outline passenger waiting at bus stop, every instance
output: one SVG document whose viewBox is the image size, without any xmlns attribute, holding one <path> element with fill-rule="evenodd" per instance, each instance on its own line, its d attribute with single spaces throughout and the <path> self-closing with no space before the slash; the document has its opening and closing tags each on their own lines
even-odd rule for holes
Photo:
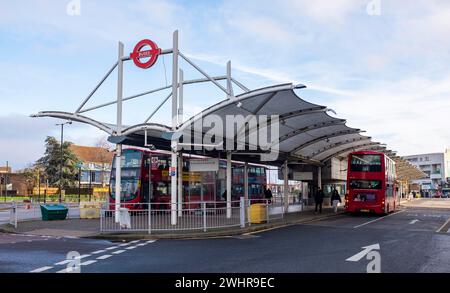
<svg viewBox="0 0 450 293">
<path fill-rule="evenodd" d="M 319 212 L 322 213 L 322 207 L 324 196 L 324 194 L 320 187 L 319 186 L 314 196 L 315 204 L 315 214 L 317 214 L 319 207 Z"/>
<path fill-rule="evenodd" d="M 265 186 L 264 187 L 264 194 L 265 198 L 268 202 L 270 204 L 272 200 L 273 195 L 272 194 L 271 190 L 269 189 Z"/>
<path fill-rule="evenodd" d="M 332 194 L 330 199 L 333 207 L 334 212 L 337 213 L 338 203 L 342 203 L 341 198 L 336 188 L 333 188 Z"/>
</svg>

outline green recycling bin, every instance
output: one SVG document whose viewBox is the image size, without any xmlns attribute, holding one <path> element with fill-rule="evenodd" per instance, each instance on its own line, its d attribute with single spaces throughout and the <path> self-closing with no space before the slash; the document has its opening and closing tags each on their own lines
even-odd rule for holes
<svg viewBox="0 0 450 293">
<path fill-rule="evenodd" d="M 48 204 L 46 205 L 41 205 L 42 220 L 46 221 L 53 220 L 62 220 L 66 219 L 68 211 L 68 209 L 66 206 L 59 204 Z"/>
</svg>

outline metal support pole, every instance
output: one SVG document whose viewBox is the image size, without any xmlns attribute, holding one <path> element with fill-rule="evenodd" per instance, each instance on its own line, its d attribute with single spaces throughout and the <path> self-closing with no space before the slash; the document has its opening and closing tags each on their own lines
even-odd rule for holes
<svg viewBox="0 0 450 293">
<path fill-rule="evenodd" d="M 232 184 L 232 169 L 231 156 L 232 158 L 231 152 L 227 152 L 226 169 L 226 198 L 227 204 L 226 202 L 227 209 L 226 216 L 227 218 L 231 218 L 231 204 Z"/>
<path fill-rule="evenodd" d="M 79 178 L 78 183 L 78 202 L 80 205 L 81 193 L 81 167 L 79 167 L 79 174 L 78 178 L 79 176 L 78 180 Z"/>
<path fill-rule="evenodd" d="M 244 195 L 245 201 L 247 201 L 249 200 L 249 196 L 248 179 L 248 162 L 245 162 L 244 169 Z"/>
<path fill-rule="evenodd" d="M 178 157 L 178 174 L 177 172 L 178 178 L 178 217 L 182 217 L 183 211 L 182 213 L 183 196 L 183 192 L 182 188 L 183 186 L 182 182 L 183 178 L 183 172 L 182 168 L 183 164 L 183 159 L 181 153 Z"/>
<path fill-rule="evenodd" d="M 184 74 L 183 70 L 180 69 L 179 72 L 179 87 L 178 106 L 178 125 L 181 125 L 183 122 L 183 113 L 184 109 L 183 108 L 184 90 Z"/>
<path fill-rule="evenodd" d="M 318 180 L 318 188 L 319 186 L 322 190 L 322 175 L 321 168 L 322 167 L 318 166 L 318 172 L 317 170 L 318 174 L 317 172 Z"/>
<path fill-rule="evenodd" d="M 59 199 L 59 203 L 61 203 L 62 199 L 62 190 L 63 186 L 62 181 L 63 173 L 62 175 L 63 159 L 63 135 L 64 123 L 61 123 L 61 141 L 60 150 L 61 154 L 60 155 L 60 172 L 59 176 L 60 182 Z"/>
<path fill-rule="evenodd" d="M 288 163 L 286 160 L 284 163 L 283 177 L 284 175 L 284 213 L 287 213 L 289 204 L 289 188 L 288 173 L 289 175 Z"/>
<path fill-rule="evenodd" d="M 240 197 L 240 226 L 241 228 L 245 228 L 245 199 L 244 197 Z"/>
<path fill-rule="evenodd" d="M 228 61 L 227 64 L 227 90 L 229 94 L 228 95 L 228 99 L 232 98 L 234 95 L 232 86 L 231 73 L 231 61 Z"/>
<path fill-rule="evenodd" d="M 179 50 L 178 49 L 178 31 L 173 32 L 173 50 L 172 87 L 172 130 L 176 131 L 177 126 L 178 106 L 177 104 L 178 100 L 178 61 Z M 171 224 L 176 226 L 177 222 L 177 178 L 175 173 L 175 176 L 171 176 Z M 171 145 L 172 149 L 171 162 L 172 171 L 179 172 L 177 169 L 177 141 L 172 139 Z"/>
<path fill-rule="evenodd" d="M 207 230 L 207 218 L 206 207 L 206 203 L 204 202 L 202 202 L 202 206 L 203 218 L 203 231 L 206 232 Z"/>
<path fill-rule="evenodd" d="M 117 94 L 117 129 L 116 131 L 118 136 L 121 135 L 122 129 L 122 109 L 123 87 L 123 63 L 122 58 L 124 55 L 124 47 L 123 43 L 119 42 L 118 59 L 118 71 Z M 122 144 L 116 144 L 116 162 L 115 199 L 115 222 L 118 223 L 119 221 L 119 213 L 121 193 L 121 166 Z"/>
<path fill-rule="evenodd" d="M 41 180 L 40 175 L 40 171 L 38 168 L 38 203 L 40 203 L 40 195 L 41 197 L 40 188 L 40 178 Z"/>
</svg>

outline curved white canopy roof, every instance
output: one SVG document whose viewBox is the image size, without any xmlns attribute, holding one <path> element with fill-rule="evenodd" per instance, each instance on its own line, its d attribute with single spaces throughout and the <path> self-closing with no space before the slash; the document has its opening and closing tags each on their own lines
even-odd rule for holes
<svg viewBox="0 0 450 293">
<path fill-rule="evenodd" d="M 224 100 L 208 108 L 187 120 L 178 129 L 179 134 L 187 134 L 193 127 L 194 123 L 200 119 L 206 119 L 212 115 L 219 117 L 225 121 L 227 115 L 241 115 L 245 117 L 252 115 L 279 115 L 279 158 L 276 164 L 285 160 L 294 161 L 302 161 L 316 164 L 320 164 L 331 157 L 340 154 L 344 151 L 380 145 L 369 137 L 361 135 L 361 130 L 346 126 L 344 119 L 335 118 L 326 113 L 330 110 L 325 106 L 311 103 L 300 98 L 293 89 L 306 87 L 302 85 L 295 86 L 291 84 L 282 84 L 258 89 L 244 93 L 233 98 Z M 143 146 L 145 132 L 147 132 L 148 143 L 156 142 L 155 147 L 165 149 L 170 149 L 170 138 L 172 134 L 170 126 L 154 123 L 145 123 L 126 127 L 122 132 L 120 142 Z M 32 117 L 52 117 L 75 121 L 91 125 L 106 132 L 112 136 L 116 136 L 116 130 L 115 125 L 107 124 L 77 113 L 50 111 L 44 111 L 37 114 Z M 240 141 L 238 136 L 228 137 L 224 127 L 222 137 L 225 141 L 233 139 L 243 143 L 247 146 L 245 150 L 232 152 L 236 155 L 243 155 L 256 160 L 258 156 L 249 154 L 249 136 L 255 133 L 256 129 L 249 129 L 249 125 L 240 130 L 246 141 Z M 203 133 L 192 132 L 193 136 L 205 135 L 208 129 L 203 128 Z M 270 127 L 266 127 L 268 132 L 270 137 Z"/>
</svg>

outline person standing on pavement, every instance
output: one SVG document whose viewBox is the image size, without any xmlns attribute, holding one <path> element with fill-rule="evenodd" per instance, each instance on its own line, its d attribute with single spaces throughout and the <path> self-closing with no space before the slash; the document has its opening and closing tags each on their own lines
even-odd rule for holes
<svg viewBox="0 0 450 293">
<path fill-rule="evenodd" d="M 331 199 L 330 198 L 333 208 L 334 212 L 337 213 L 338 204 L 342 202 L 341 199 L 341 197 L 335 187 L 332 192 Z"/>
<path fill-rule="evenodd" d="M 324 194 L 320 187 L 319 186 L 314 196 L 315 204 L 315 213 L 316 215 L 318 211 L 318 209 L 321 214 L 322 212 L 322 207 L 324 196 Z"/>
<path fill-rule="evenodd" d="M 268 200 L 268 203 L 271 204 L 272 198 L 273 196 L 271 190 L 269 189 L 265 186 L 264 187 L 264 195 L 266 200 Z"/>
</svg>

